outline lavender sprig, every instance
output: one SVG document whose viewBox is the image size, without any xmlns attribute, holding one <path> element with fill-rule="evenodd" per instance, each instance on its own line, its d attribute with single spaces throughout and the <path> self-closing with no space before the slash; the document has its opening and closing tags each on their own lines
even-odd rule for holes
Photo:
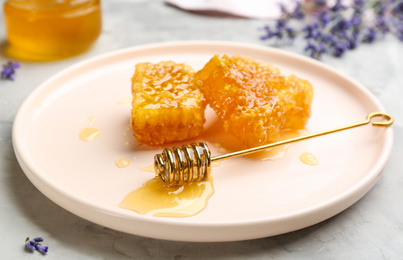
<svg viewBox="0 0 403 260">
<path fill-rule="evenodd" d="M 336 0 L 335 5 L 329 6 L 327 0 L 317 0 L 305 1 L 303 5 L 300 0 L 296 0 L 293 10 L 287 10 L 284 5 L 280 5 L 281 17 L 276 21 L 275 26 L 268 25 L 263 28 L 265 33 L 260 39 L 265 40 L 276 39 L 276 43 L 291 43 L 298 35 L 302 35 L 306 41 L 305 52 L 313 58 L 320 59 L 322 55 L 329 54 L 337 57 L 341 57 L 348 51 L 356 48 L 363 43 L 372 43 L 380 39 L 389 33 L 396 35 L 399 40 L 403 41 L 403 0 L 353 0 L 350 6 L 344 6 L 341 0 Z M 301 21 L 295 24 L 295 20 Z"/>
<path fill-rule="evenodd" d="M 16 62 L 8 61 L 7 63 L 2 65 L 1 78 L 1 79 L 5 79 L 12 80 L 12 82 L 15 78 L 14 76 L 16 71 L 20 66 L 18 62 Z"/>
<path fill-rule="evenodd" d="M 48 252 L 48 246 L 43 246 L 40 244 L 38 243 L 43 242 L 43 238 L 39 237 L 37 237 L 31 240 L 30 241 L 28 237 L 27 238 L 25 242 L 25 245 L 28 250 L 32 252 L 36 249 L 36 251 L 37 249 L 40 253 L 45 254 Z"/>
<path fill-rule="evenodd" d="M 277 20 L 274 28 L 267 26 L 263 27 L 265 34 L 260 39 L 264 40 L 272 38 L 276 38 L 278 42 L 285 39 L 293 40 L 296 36 L 295 29 L 288 24 L 291 19 L 301 20 L 304 19 L 305 14 L 302 10 L 302 6 L 301 2 L 297 2 L 295 7 L 293 11 L 288 11 L 285 5 L 280 3 L 279 6 L 282 13 L 281 18 Z"/>
</svg>

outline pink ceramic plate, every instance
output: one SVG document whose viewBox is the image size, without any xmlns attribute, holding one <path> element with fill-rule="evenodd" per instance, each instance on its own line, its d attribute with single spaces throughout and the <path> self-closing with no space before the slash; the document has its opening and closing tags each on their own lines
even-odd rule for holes
<svg viewBox="0 0 403 260">
<path fill-rule="evenodd" d="M 358 83 L 317 61 L 271 48 L 224 42 L 174 42 L 135 47 L 110 53 L 81 62 L 57 74 L 39 86 L 21 106 L 14 123 L 13 140 L 16 155 L 22 168 L 32 183 L 45 195 L 60 206 L 85 219 L 113 229 L 138 235 L 162 239 L 190 241 L 226 241 L 252 239 L 275 235 L 303 228 L 324 220 L 346 209 L 367 193 L 379 178 L 391 152 L 393 135 L 392 128 L 378 128 L 366 126 L 294 144 L 289 148 L 285 158 L 274 161 L 260 161 L 244 158 L 236 158 L 223 161 L 221 166 L 213 168 L 215 192 L 204 211 L 192 217 L 181 218 L 148 217 L 117 207 L 119 203 L 126 194 L 140 186 L 154 174 L 139 170 L 152 164 L 153 156 L 162 150 L 138 145 L 128 127 L 131 105 L 126 102 L 131 95 L 131 77 L 137 62 L 170 60 L 189 63 L 197 71 L 215 54 L 224 54 L 249 56 L 259 61 L 275 64 L 286 74 L 293 73 L 312 82 L 315 93 L 311 118 L 306 130 L 313 132 L 324 130 L 364 120 L 371 111 L 384 111 L 383 107 L 369 91 Z M 211 130 L 218 124 L 213 111 L 208 110 L 204 141 L 210 142 L 213 156 L 221 151 L 213 145 L 223 137 Z M 82 142 L 78 136 L 80 130 L 89 126 L 102 130 L 101 136 L 90 142 Z M 310 166 L 302 163 L 298 157 L 304 152 L 311 152 L 319 161 L 318 166 Z M 120 158 L 130 159 L 131 163 L 127 168 L 118 168 L 114 162 Z"/>
</svg>

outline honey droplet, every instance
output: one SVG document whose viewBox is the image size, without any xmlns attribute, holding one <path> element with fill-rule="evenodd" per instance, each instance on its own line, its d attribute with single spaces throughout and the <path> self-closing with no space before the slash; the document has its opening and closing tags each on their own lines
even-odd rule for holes
<svg viewBox="0 0 403 260">
<path fill-rule="evenodd" d="M 268 160 L 278 160 L 284 158 L 286 154 L 287 150 L 292 144 L 286 144 L 284 145 L 276 146 L 266 150 L 252 154 L 246 156 L 246 158 L 250 158 L 251 159 L 267 161 Z M 293 138 L 301 136 L 307 132 L 307 131 L 303 129 L 304 130 L 288 130 L 281 133 L 279 138 L 278 141 L 282 141 Z"/>
<path fill-rule="evenodd" d="M 160 178 L 156 177 L 146 182 L 145 185 L 127 194 L 119 205 L 120 208 L 131 210 L 143 215 L 159 217 L 189 217 L 200 213 L 207 205 L 208 200 L 214 193 L 213 183 L 211 177 L 203 181 L 187 184 L 180 186 L 166 187 Z"/>
<path fill-rule="evenodd" d="M 211 167 L 217 167 L 221 166 L 221 162 L 211 162 Z"/>
<path fill-rule="evenodd" d="M 132 130 L 131 125 L 126 125 L 125 130 L 124 128 L 123 135 L 125 135 L 126 136 L 128 132 Z"/>
<path fill-rule="evenodd" d="M 217 148 L 217 153 L 224 154 L 229 152 L 230 151 L 225 148 L 219 143 L 212 143 L 212 146 L 215 148 Z"/>
<path fill-rule="evenodd" d="M 100 130 L 96 128 L 91 127 L 87 127 L 82 129 L 81 130 L 79 133 L 79 137 L 81 141 L 88 142 L 92 141 L 99 137 L 100 133 L 101 135 L 101 130 Z"/>
<path fill-rule="evenodd" d="M 155 173 L 154 168 L 154 164 L 153 164 L 151 165 L 150 165 L 146 167 L 139 169 L 142 171 L 150 172 Z"/>
<path fill-rule="evenodd" d="M 96 117 L 94 116 L 88 116 L 89 124 L 89 126 L 91 126 L 95 123 L 96 119 Z"/>
<path fill-rule="evenodd" d="M 121 168 L 125 168 L 129 166 L 131 162 L 129 162 L 131 161 L 125 158 L 118 158 L 120 159 L 116 160 L 116 162 L 115 162 L 118 167 Z"/>
<path fill-rule="evenodd" d="M 300 160 L 304 163 L 308 165 L 314 166 L 318 165 L 318 161 L 315 156 L 310 153 L 306 152 L 305 152 L 300 155 Z"/>
<path fill-rule="evenodd" d="M 118 101 L 117 104 L 120 105 L 130 104 L 132 101 L 132 97 L 128 97 L 126 98 L 125 98 L 121 100 Z"/>
</svg>

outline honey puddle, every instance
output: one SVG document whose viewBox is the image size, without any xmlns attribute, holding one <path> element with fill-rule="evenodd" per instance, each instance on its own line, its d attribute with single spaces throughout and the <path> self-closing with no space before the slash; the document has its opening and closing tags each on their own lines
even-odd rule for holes
<svg viewBox="0 0 403 260">
<path fill-rule="evenodd" d="M 100 130 L 96 128 L 91 127 L 88 127 L 81 129 L 79 133 L 79 137 L 81 141 L 88 142 L 92 141 L 99 137 L 100 133 L 101 135 L 101 130 Z"/>
<path fill-rule="evenodd" d="M 305 152 L 300 155 L 300 160 L 304 163 L 308 165 L 314 166 L 318 165 L 318 161 L 315 156 L 310 153 L 306 152 Z"/>
<path fill-rule="evenodd" d="M 117 105 L 121 105 L 130 104 L 132 101 L 132 97 L 127 97 L 129 98 L 125 98 L 123 99 L 118 101 L 117 104 Z"/>
<path fill-rule="evenodd" d="M 159 217 L 189 217 L 200 213 L 207 205 L 208 200 L 214 193 L 213 182 L 211 177 L 203 181 L 182 185 L 183 186 L 166 187 L 161 179 L 156 177 L 146 182 L 143 187 L 141 187 L 127 194 L 119 205 L 120 208 L 131 210 L 143 215 Z"/>
<path fill-rule="evenodd" d="M 292 144 L 287 144 L 274 147 L 267 150 L 244 156 L 247 158 L 258 160 L 266 161 L 267 160 L 276 160 L 284 158 L 286 154 L 287 149 L 293 144 L 291 143 Z M 281 141 L 301 136 L 307 133 L 308 132 L 305 129 L 301 130 L 292 130 L 284 131 L 280 136 L 278 140 L 279 141 Z"/>
<path fill-rule="evenodd" d="M 125 158 L 120 158 L 116 160 L 115 163 L 117 167 L 121 168 L 125 168 L 129 166 L 131 162 L 129 162 L 131 161 Z"/>
</svg>

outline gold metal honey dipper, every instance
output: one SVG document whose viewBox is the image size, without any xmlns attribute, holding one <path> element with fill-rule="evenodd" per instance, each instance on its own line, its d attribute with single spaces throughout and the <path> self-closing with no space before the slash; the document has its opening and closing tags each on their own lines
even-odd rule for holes
<svg viewBox="0 0 403 260">
<path fill-rule="evenodd" d="M 361 122 L 329 130 L 298 137 L 261 146 L 221 155 L 211 158 L 211 153 L 206 143 L 200 142 L 177 147 L 163 149 L 163 153 L 155 155 L 154 160 L 154 167 L 156 175 L 162 179 L 167 186 L 177 185 L 181 185 L 185 183 L 189 183 L 202 180 L 208 177 L 211 171 L 211 162 L 222 160 L 253 153 L 271 148 L 277 146 L 300 141 L 349 129 L 369 124 L 374 117 L 383 117 L 386 121 L 377 122 L 377 121 L 372 122 L 372 126 L 381 127 L 385 127 L 390 126 L 393 122 L 393 117 L 386 113 L 380 112 L 373 112 L 368 115 L 366 120 Z"/>
</svg>

